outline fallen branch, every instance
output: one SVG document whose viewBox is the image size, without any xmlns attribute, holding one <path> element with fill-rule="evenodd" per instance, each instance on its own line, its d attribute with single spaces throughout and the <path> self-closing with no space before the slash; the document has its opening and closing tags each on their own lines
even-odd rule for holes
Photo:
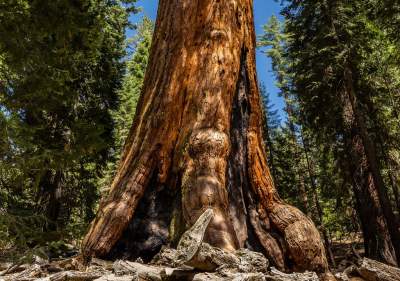
<svg viewBox="0 0 400 281">
<path fill-rule="evenodd" d="M 371 259 L 363 258 L 361 265 L 357 270 L 361 277 L 368 281 L 400 281 L 400 269 L 395 267 L 384 264 Z"/>
<path fill-rule="evenodd" d="M 17 262 L 19 263 L 15 263 L 11 265 L 5 270 L 2 272 L 0 272 L 0 276 L 3 276 L 7 274 L 11 274 L 17 272 L 18 270 L 22 271 L 26 268 L 22 268 L 20 267 L 24 264 L 21 262 Z"/>
</svg>

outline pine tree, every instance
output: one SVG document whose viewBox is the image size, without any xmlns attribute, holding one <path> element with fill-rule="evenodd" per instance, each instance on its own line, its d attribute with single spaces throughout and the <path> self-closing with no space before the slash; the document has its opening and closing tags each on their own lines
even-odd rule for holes
<svg viewBox="0 0 400 281">
<path fill-rule="evenodd" d="M 398 223 L 393 212 L 380 167 L 379 154 L 373 138 L 373 121 L 368 113 L 368 105 L 371 99 L 369 88 L 364 79 L 363 66 L 365 58 L 371 47 L 370 43 L 375 35 L 369 26 L 368 11 L 372 7 L 370 2 L 360 1 L 347 2 L 343 1 L 324 1 L 320 2 L 306 1 L 291 1 L 285 12 L 287 20 L 287 32 L 293 35 L 287 51 L 292 62 L 291 71 L 294 76 L 294 91 L 298 98 L 307 123 L 319 136 L 330 139 L 330 142 L 342 141 L 343 147 L 342 161 L 346 163 L 346 168 L 350 173 L 359 216 L 361 221 L 367 255 L 393 264 L 397 263 L 400 251 Z"/>
<path fill-rule="evenodd" d="M 264 84 L 260 84 L 260 94 L 262 99 L 265 118 L 264 121 L 264 138 L 266 142 L 266 146 L 268 151 L 268 162 L 271 169 L 272 175 L 274 179 L 276 184 L 278 185 L 277 180 L 274 161 L 275 155 L 275 145 L 274 141 L 279 130 L 281 121 L 279 115 L 278 110 L 274 108 L 274 104 L 271 103 L 270 96 Z"/>
<path fill-rule="evenodd" d="M 348 179 L 340 172 L 342 167 L 338 164 L 337 157 L 341 144 L 338 139 L 331 139 L 318 132 L 321 128 L 312 128 L 303 116 L 309 113 L 304 111 L 305 108 L 301 106 L 299 98 L 296 94 L 296 90 L 293 86 L 296 82 L 296 73 L 291 71 L 293 57 L 288 53 L 288 47 L 292 42 L 292 38 L 297 38 L 298 34 L 285 32 L 284 25 L 279 22 L 276 17 L 272 17 L 264 27 L 264 34 L 260 37 L 259 46 L 270 48 L 264 53 L 272 59 L 273 70 L 278 81 L 277 85 L 281 90 L 281 94 L 284 98 L 286 105 L 287 121 L 278 138 L 279 144 L 275 145 L 277 152 L 276 169 L 283 172 L 277 174 L 276 181 L 285 198 L 303 210 L 316 221 L 322 234 L 332 265 L 335 262 L 331 251 L 330 232 L 338 236 L 346 235 L 349 231 L 358 232 L 357 225 L 351 228 L 352 220 L 350 214 L 354 212 L 345 202 L 352 202 L 352 195 L 344 189 Z"/>
<path fill-rule="evenodd" d="M 132 52 L 126 61 L 127 69 L 122 84 L 122 88 L 118 91 L 119 105 L 117 110 L 113 111 L 112 116 L 115 123 L 114 135 L 116 142 L 113 151 L 113 156 L 107 167 L 104 177 L 100 180 L 100 184 L 103 190 L 107 190 L 116 171 L 122 149 L 129 132 L 135 113 L 137 104 L 142 90 L 143 82 L 148 61 L 154 25 L 150 18 L 144 17 L 137 27 L 137 34 L 128 40 L 128 48 L 132 49 Z"/>
<path fill-rule="evenodd" d="M 0 107 L 7 126 L 1 130 L 6 132 L 10 151 L 1 150 L 2 171 L 12 167 L 18 171 L 15 175 L 7 175 L 0 184 L 8 188 L 13 209 L 23 210 L 39 216 L 45 216 L 47 221 L 42 230 L 61 230 L 72 220 L 79 218 L 90 220 L 93 215 L 93 208 L 96 202 L 97 194 L 96 180 L 110 155 L 109 150 L 114 141 L 112 134 L 114 123 L 109 112 L 117 106 L 117 91 L 120 87 L 124 68 L 123 58 L 125 54 L 124 42 L 125 38 L 125 28 L 129 25 L 128 12 L 134 10 L 133 0 L 119 2 L 98 0 L 94 1 L 16 1 L 4 0 L 0 12 L 0 54 L 1 62 Z"/>
<path fill-rule="evenodd" d="M 275 16 L 272 16 L 264 27 L 264 33 L 259 39 L 258 46 L 268 48 L 264 53 L 272 60 L 272 69 L 275 75 L 276 81 L 276 85 L 280 90 L 279 95 L 284 98 L 285 104 L 286 122 L 285 126 L 282 130 L 280 135 L 278 148 L 282 154 L 280 158 L 281 172 L 275 177 L 278 187 L 288 192 L 287 196 L 295 199 L 294 203 L 310 216 L 310 209 L 308 200 L 306 179 L 300 163 L 302 162 L 301 147 L 299 140 L 298 111 L 296 107 L 296 101 L 293 96 L 290 89 L 291 77 L 288 71 L 289 63 L 285 55 L 285 50 L 287 43 L 288 37 L 283 31 L 283 26 Z M 290 196 L 298 193 L 300 193 L 300 196 Z"/>
</svg>

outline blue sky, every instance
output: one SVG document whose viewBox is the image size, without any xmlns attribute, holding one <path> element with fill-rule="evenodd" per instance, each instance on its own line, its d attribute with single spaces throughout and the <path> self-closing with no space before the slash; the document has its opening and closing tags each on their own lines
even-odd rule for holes
<svg viewBox="0 0 400 281">
<path fill-rule="evenodd" d="M 278 90 L 275 85 L 275 80 L 271 70 L 271 61 L 258 49 L 256 56 L 257 64 L 258 80 L 266 85 L 268 93 L 270 93 L 271 101 L 279 111 L 280 114 L 283 118 L 283 110 L 284 104 L 282 98 L 278 96 Z M 258 36 L 263 33 L 262 27 L 268 20 L 271 15 L 279 16 L 280 4 L 273 0 L 254 0 L 254 12 L 256 32 Z M 153 20 L 156 18 L 157 10 L 158 0 L 139 0 L 137 5 L 143 8 L 141 13 L 131 16 L 131 22 L 139 22 L 144 15 L 145 15 Z"/>
</svg>

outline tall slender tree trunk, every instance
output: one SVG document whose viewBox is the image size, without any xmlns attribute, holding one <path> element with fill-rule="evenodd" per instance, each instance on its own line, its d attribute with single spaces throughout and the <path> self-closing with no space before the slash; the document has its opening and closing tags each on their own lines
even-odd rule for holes
<svg viewBox="0 0 400 281">
<path fill-rule="evenodd" d="M 389 174 L 392 185 L 393 192 L 396 206 L 397 207 L 398 217 L 400 217 L 400 200 L 399 183 L 398 176 L 396 176 L 391 164 L 389 164 Z"/>
<path fill-rule="evenodd" d="M 369 136 L 365 121 L 359 108 L 356 96 L 356 85 L 355 73 L 350 60 L 343 73 L 343 86 L 341 98 L 343 103 L 344 141 L 345 149 L 348 156 L 347 162 L 352 176 L 352 185 L 356 200 L 356 206 L 361 223 L 363 233 L 366 255 L 373 258 L 381 260 L 390 264 L 397 265 L 397 261 L 400 260 L 400 231 L 395 217 L 392 211 L 378 165 L 377 158 L 374 146 Z M 336 42 L 340 45 L 340 41 L 333 16 L 338 8 L 336 1 L 329 1 L 327 7 L 327 15 L 329 15 L 331 29 Z M 351 52 L 349 58 L 356 57 Z"/>
<path fill-rule="evenodd" d="M 276 170 L 274 160 L 274 151 L 275 153 L 274 145 L 272 139 L 272 129 L 269 125 L 269 121 L 267 116 L 268 111 L 267 113 L 268 108 L 265 107 L 266 112 L 264 112 L 263 117 L 264 115 L 263 121 L 263 125 L 264 131 L 263 129 L 264 135 L 264 139 L 266 142 L 267 147 L 268 145 L 268 152 L 269 156 L 268 161 L 269 167 L 271 167 L 271 171 L 273 179 L 275 180 L 275 184 L 280 184 L 276 182 Z"/>
<path fill-rule="evenodd" d="M 353 176 L 353 186 L 356 199 L 358 212 L 361 221 L 367 257 L 368 256 L 384 261 L 390 264 L 397 265 L 397 261 L 399 257 L 399 243 L 400 235 L 396 219 L 392 211 L 380 172 L 377 163 L 376 154 L 372 143 L 368 135 L 365 123 L 359 111 L 355 94 L 354 81 L 350 67 L 345 73 L 345 89 L 343 97 L 344 105 L 344 118 L 346 132 L 345 143 L 350 159 L 349 158 L 351 172 Z"/>
<path fill-rule="evenodd" d="M 300 195 L 300 200 L 306 213 L 308 217 L 312 218 L 312 213 L 309 205 L 308 198 L 307 188 L 305 184 L 305 177 L 303 172 L 300 167 L 301 157 L 301 152 L 298 147 L 299 143 L 296 133 L 296 129 L 294 119 L 295 121 L 295 114 L 293 108 L 292 102 L 289 95 L 287 91 L 283 91 L 283 95 L 285 103 L 285 110 L 287 114 L 288 118 L 287 124 L 289 129 L 290 134 L 289 138 L 291 142 L 293 142 L 292 146 L 294 150 L 293 154 L 298 165 L 296 165 L 295 170 L 296 175 L 299 177 L 298 182 L 299 183 L 298 188 Z"/>
<path fill-rule="evenodd" d="M 308 198 L 308 194 L 307 189 L 305 183 L 305 177 L 303 174 L 299 174 L 299 192 L 301 204 L 303 205 L 304 211 L 309 218 L 312 218 L 312 211 L 309 202 Z"/>
<path fill-rule="evenodd" d="M 300 128 L 300 134 L 301 140 L 303 144 L 303 150 L 306 160 L 307 165 L 307 169 L 309 176 L 312 193 L 316 208 L 317 212 L 318 219 L 317 225 L 319 226 L 325 245 L 329 259 L 334 268 L 336 264 L 332 250 L 331 244 L 328 231 L 325 226 L 323 221 L 324 213 L 320 202 L 314 174 L 315 168 L 312 163 L 310 159 L 309 152 L 310 152 L 308 144 L 305 138 L 303 128 Z"/>
<path fill-rule="evenodd" d="M 394 197 L 395 205 L 398 211 L 400 211 L 399 190 L 399 186 L 396 174 L 395 172 L 396 170 L 395 166 L 397 166 L 394 160 L 390 158 L 389 151 L 389 147 L 384 145 L 385 143 L 384 139 L 387 134 L 381 129 L 382 127 L 376 114 L 377 109 L 372 101 L 369 96 L 365 96 L 364 99 L 366 103 L 368 110 L 369 117 L 373 119 L 374 125 L 373 129 L 375 132 L 377 141 L 377 145 L 379 148 L 381 156 L 384 161 L 386 167 L 388 171 L 388 179 L 391 185 Z M 388 85 L 388 83 L 385 78 L 385 83 L 391 105 L 393 109 L 393 113 L 394 117 L 398 120 L 398 115 L 394 101 L 392 91 Z"/>
<path fill-rule="evenodd" d="M 400 204 L 399 185 L 398 180 L 395 171 L 397 170 L 392 166 L 396 165 L 391 157 L 389 156 L 387 150 L 389 149 L 384 147 L 384 142 L 381 136 L 379 136 L 378 139 L 379 145 L 381 152 L 382 157 L 383 157 L 388 174 L 389 181 L 391 185 L 393 193 L 394 199 L 394 204 L 397 209 L 397 210 L 400 214 Z M 379 133 L 378 129 L 377 132 Z M 398 218 L 399 220 L 399 215 Z"/>
<path fill-rule="evenodd" d="M 47 221 L 46 228 L 47 231 L 53 231 L 57 230 L 59 217 L 60 217 L 62 202 L 63 184 L 62 173 L 59 171 L 53 171 L 48 168 L 43 174 L 39 183 L 40 189 L 38 195 L 37 202 L 39 202 L 38 207 L 41 209 L 45 216 Z"/>
<path fill-rule="evenodd" d="M 381 204 L 382 212 L 388 224 L 388 231 L 390 235 L 394 249 L 398 265 L 400 260 L 400 224 L 398 219 L 394 214 L 387 190 L 380 170 L 376 147 L 369 134 L 364 117 L 358 106 L 355 92 L 357 91 L 356 86 L 354 89 L 349 91 L 350 95 L 350 100 L 354 110 L 356 122 L 359 126 L 362 140 L 365 150 L 369 167 L 375 184 L 380 204 Z"/>
<path fill-rule="evenodd" d="M 109 195 L 102 200 L 97 216 L 82 244 L 82 252 L 85 257 L 110 255 L 127 249 L 132 257 L 141 256 L 150 259 L 163 244 L 174 243 L 183 231 L 195 222 L 204 210 L 211 207 L 215 214 L 207 230 L 205 240 L 210 244 L 228 251 L 243 247 L 263 251 L 278 268 L 289 270 L 314 270 L 320 272 L 327 270 L 325 251 L 319 234 L 313 223 L 298 210 L 284 203 L 278 196 L 267 165 L 262 136 L 262 112 L 255 67 L 255 38 L 251 0 L 198 1 L 184 0 L 160 0 L 151 53 L 141 96 L 132 128 L 126 142 L 120 165 Z"/>
</svg>

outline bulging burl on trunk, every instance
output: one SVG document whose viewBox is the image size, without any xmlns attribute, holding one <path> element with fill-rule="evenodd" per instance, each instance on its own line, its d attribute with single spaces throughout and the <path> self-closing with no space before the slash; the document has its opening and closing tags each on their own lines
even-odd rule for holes
<svg viewBox="0 0 400 281">
<path fill-rule="evenodd" d="M 194 224 L 205 210 L 212 209 L 214 214 L 204 235 L 204 241 L 214 247 L 230 252 L 245 248 L 264 253 L 274 266 L 282 270 L 311 270 L 324 273 L 328 267 L 324 248 L 320 236 L 313 223 L 297 209 L 285 203 L 280 199 L 273 183 L 267 163 L 262 133 L 262 111 L 255 67 L 255 36 L 251 0 L 194 1 L 188 0 L 160 0 L 150 58 L 140 99 L 134 121 L 125 145 L 122 158 L 109 195 L 105 196 L 101 202 L 98 212 L 82 244 L 83 256 L 142 258 L 148 262 L 165 244 L 176 245 L 184 231 Z"/>
</svg>

